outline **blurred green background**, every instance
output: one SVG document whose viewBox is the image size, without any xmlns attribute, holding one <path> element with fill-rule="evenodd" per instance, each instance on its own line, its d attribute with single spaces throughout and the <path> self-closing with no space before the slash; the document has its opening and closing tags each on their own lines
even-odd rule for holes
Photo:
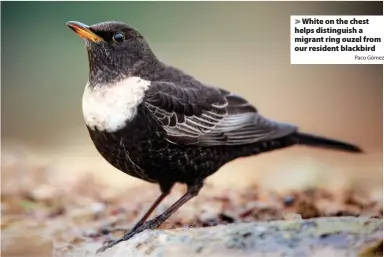
<svg viewBox="0 0 384 257">
<path fill-rule="evenodd" d="M 124 187 L 131 178 L 113 169 L 98 155 L 89 138 L 82 119 L 81 100 L 88 73 L 88 65 L 83 41 L 64 25 L 68 20 L 76 20 L 88 24 L 92 24 L 107 20 L 117 20 L 131 24 L 145 36 L 156 54 L 165 62 L 180 68 L 204 82 L 230 90 L 244 96 L 265 115 L 271 118 L 297 124 L 303 130 L 356 143 L 366 149 L 367 154 L 360 156 L 297 147 L 283 151 L 236 161 L 214 175 L 212 180 L 235 183 L 236 179 L 242 184 L 252 179 L 273 185 L 276 180 L 296 174 L 299 179 L 307 179 L 320 170 L 321 174 L 331 174 L 324 183 L 328 185 L 352 174 L 356 181 L 381 185 L 382 171 L 382 104 L 383 76 L 382 65 L 290 65 L 289 44 L 289 18 L 290 14 L 369 15 L 382 15 L 382 2 L 2 2 L 1 14 L 2 90 L 2 130 L 3 154 L 14 151 L 15 146 L 28 149 L 26 154 L 54 166 L 58 173 L 53 173 L 58 180 L 70 179 L 70 175 L 88 171 L 120 182 Z"/>
</svg>

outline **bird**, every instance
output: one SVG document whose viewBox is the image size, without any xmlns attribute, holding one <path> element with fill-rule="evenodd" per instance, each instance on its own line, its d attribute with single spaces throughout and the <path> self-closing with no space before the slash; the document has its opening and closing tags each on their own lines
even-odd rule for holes
<svg viewBox="0 0 384 257">
<path fill-rule="evenodd" d="M 202 82 L 182 70 L 162 62 L 153 51 L 142 34 L 131 25 L 116 21 L 106 21 L 89 26 L 77 21 L 70 21 L 65 24 L 84 40 L 89 64 L 89 77 L 85 87 L 82 99 L 82 110 L 86 127 L 96 149 L 106 161 L 119 170 L 133 177 L 158 185 L 161 193 L 148 210 L 130 231 L 122 237 L 107 244 L 98 249 L 97 254 L 122 242 L 147 229 L 155 229 L 166 220 L 179 208 L 197 195 L 204 185 L 204 180 L 217 171 L 225 164 L 238 158 L 256 155 L 297 145 L 330 149 L 353 153 L 363 153 L 362 149 L 358 146 L 338 140 L 303 132 L 295 125 L 273 120 L 262 115 L 258 109 L 244 98 L 232 92 Z M 152 212 L 170 193 L 173 186 L 178 183 L 186 184 L 186 193 L 158 217 L 148 220 Z"/>
</svg>

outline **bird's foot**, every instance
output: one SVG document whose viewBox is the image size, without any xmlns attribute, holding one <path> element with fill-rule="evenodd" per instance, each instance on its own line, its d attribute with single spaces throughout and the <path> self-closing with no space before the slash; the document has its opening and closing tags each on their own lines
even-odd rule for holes
<svg viewBox="0 0 384 257">
<path fill-rule="evenodd" d="M 126 233 L 126 232 L 135 230 L 135 228 L 131 229 L 132 228 L 115 227 L 117 228 L 105 228 L 101 229 L 100 234 L 105 235 L 111 234 L 117 232 L 122 232 Z"/>
<path fill-rule="evenodd" d="M 109 235 L 116 232 L 123 232 L 124 234 L 128 232 L 128 231 L 132 231 L 135 229 L 128 228 L 119 227 L 115 228 L 104 228 L 100 229 L 100 231 L 96 234 L 92 236 L 96 236 Z M 115 240 L 108 239 L 104 241 L 103 240 L 103 245 L 105 245 Z"/>
<path fill-rule="evenodd" d="M 135 235 L 145 230 L 150 229 L 154 229 L 158 227 L 162 222 L 161 219 L 157 218 L 159 219 L 155 219 L 144 222 L 142 225 L 136 228 L 136 227 L 128 233 L 123 236 L 122 238 L 105 242 L 107 244 L 99 248 L 96 252 L 96 254 L 103 252 L 108 249 L 123 241 L 129 240 L 131 238 Z"/>
</svg>

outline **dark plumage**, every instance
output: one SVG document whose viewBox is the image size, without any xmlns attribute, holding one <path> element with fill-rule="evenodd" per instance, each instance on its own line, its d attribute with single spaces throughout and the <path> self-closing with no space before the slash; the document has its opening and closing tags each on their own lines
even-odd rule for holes
<svg viewBox="0 0 384 257">
<path fill-rule="evenodd" d="M 354 152 L 361 152 L 359 147 L 343 142 L 299 132 L 296 126 L 270 120 L 262 116 L 253 106 L 240 96 L 221 89 L 205 85 L 189 75 L 158 60 L 141 34 L 128 25 L 116 22 L 101 23 L 89 27 L 76 22 L 69 22 L 68 26 L 85 39 L 89 61 L 90 71 L 87 97 L 92 100 L 83 100 L 86 119 L 89 133 L 97 149 L 106 160 L 118 169 L 132 176 L 160 185 L 162 193 L 140 222 L 124 237 L 100 249 L 102 251 L 121 241 L 126 240 L 145 229 L 157 227 L 182 205 L 197 194 L 202 186 L 205 178 L 218 170 L 222 165 L 239 157 L 253 155 L 298 144 Z M 151 212 L 170 191 L 174 183 L 186 183 L 188 192 L 163 214 L 156 218 L 145 222 Z M 119 115 L 112 119 L 119 109 L 112 109 L 121 102 L 121 108 L 131 107 L 124 112 L 131 115 L 118 127 Z M 137 95 L 125 103 L 121 93 L 130 91 Z M 104 114 L 89 103 L 100 104 L 94 99 L 99 99 L 100 103 L 110 114 Z M 125 82 L 133 78 L 149 83 L 144 85 Z M 100 97 L 102 94 L 115 96 L 117 101 Z M 113 93 L 121 84 L 123 92 Z"/>
</svg>

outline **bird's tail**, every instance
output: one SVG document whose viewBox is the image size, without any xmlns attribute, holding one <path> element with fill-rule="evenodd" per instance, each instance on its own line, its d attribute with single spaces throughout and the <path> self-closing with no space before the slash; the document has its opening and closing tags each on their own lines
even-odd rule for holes
<svg viewBox="0 0 384 257">
<path fill-rule="evenodd" d="M 315 147 L 331 149 L 349 152 L 362 153 L 363 151 L 361 148 L 355 145 L 348 143 L 324 137 L 309 134 L 305 133 L 298 133 L 295 135 L 297 142 L 297 144 L 301 145 L 305 145 Z"/>
</svg>

